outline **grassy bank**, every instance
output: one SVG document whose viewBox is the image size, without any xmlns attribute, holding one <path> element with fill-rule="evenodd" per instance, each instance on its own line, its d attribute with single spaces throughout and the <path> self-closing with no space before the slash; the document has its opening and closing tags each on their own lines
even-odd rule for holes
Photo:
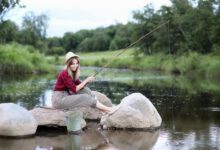
<svg viewBox="0 0 220 150">
<path fill-rule="evenodd" d="M 175 56 L 159 53 L 161 54 L 156 54 L 149 56 L 144 55 L 140 52 L 137 57 L 133 54 L 138 51 L 135 49 L 128 49 L 117 58 L 115 59 L 113 57 L 122 52 L 122 50 L 114 51 L 95 52 L 87 53 L 77 53 L 80 57 L 82 67 L 83 66 L 97 66 L 102 67 L 106 65 L 107 63 L 112 62 L 107 67 L 120 68 L 126 68 L 140 70 L 158 70 L 169 73 L 173 73 L 187 75 L 191 75 L 197 73 L 206 77 L 218 77 L 220 74 L 220 55 L 215 55 L 211 54 L 207 55 L 202 55 L 194 52 L 188 53 L 183 54 L 178 56 L 176 54 Z M 58 64 L 63 64 L 64 60 L 63 56 L 58 57 L 48 57 L 48 59 L 51 63 Z"/>
<path fill-rule="evenodd" d="M 141 70 L 158 70 L 163 71 L 169 73 L 176 73 L 180 74 L 189 75 L 196 73 L 202 74 L 202 75 L 210 77 L 216 77 L 220 75 L 220 56 L 215 56 L 211 54 L 209 55 L 202 55 L 194 52 L 190 53 L 186 53 L 182 55 L 177 56 L 173 56 L 164 54 L 156 54 L 149 56 L 145 56 L 147 55 L 140 54 L 136 57 L 134 54 L 136 50 L 134 49 L 129 49 L 118 57 L 119 58 L 113 59 L 116 55 L 120 53 L 121 51 L 94 52 L 92 53 L 78 53 L 81 57 L 81 62 L 83 66 L 103 66 L 108 63 L 111 62 L 108 67 L 123 68 L 127 68 Z"/>
<path fill-rule="evenodd" d="M 0 70 L 1 70 L 0 74 L 4 74 L 23 73 L 30 73 L 47 72 L 49 71 L 51 67 L 46 60 L 44 55 L 40 54 L 37 50 L 32 47 L 28 46 L 24 46 L 16 43 L 14 43 L 10 44 L 0 45 Z"/>
<path fill-rule="evenodd" d="M 109 63 L 107 67 L 120 68 L 126 68 L 140 70 L 158 70 L 169 73 L 174 73 L 186 75 L 191 75 L 199 73 L 205 77 L 213 78 L 218 78 L 220 74 L 220 55 L 212 53 L 208 55 L 202 55 L 194 52 L 188 53 L 183 54 L 178 56 L 178 55 L 173 56 L 160 53 L 148 56 L 141 53 L 137 55 L 137 49 L 128 49 L 118 57 L 115 59 L 113 58 L 122 52 L 122 50 L 114 51 L 95 52 L 87 53 L 79 53 L 82 66 L 97 66 L 102 67 Z M 37 50 L 29 46 L 25 46 L 14 43 L 10 44 L 0 45 L 0 74 L 11 73 L 11 74 L 16 73 L 46 72 L 54 70 L 52 66 L 59 64 L 63 65 L 64 61 L 64 56 L 50 56 L 46 57 L 38 52 Z"/>
</svg>

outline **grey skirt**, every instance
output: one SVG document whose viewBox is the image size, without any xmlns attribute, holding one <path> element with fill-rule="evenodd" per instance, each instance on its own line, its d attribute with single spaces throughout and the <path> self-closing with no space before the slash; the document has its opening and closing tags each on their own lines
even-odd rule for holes
<svg viewBox="0 0 220 150">
<path fill-rule="evenodd" d="M 70 95 L 67 91 L 53 91 L 52 98 L 52 105 L 54 108 L 61 109 L 69 109 L 77 107 L 86 107 L 90 106 L 91 107 L 95 107 L 96 105 L 97 100 L 95 96 L 96 95 L 93 95 L 90 89 L 86 87 L 79 91 L 75 94 Z"/>
</svg>

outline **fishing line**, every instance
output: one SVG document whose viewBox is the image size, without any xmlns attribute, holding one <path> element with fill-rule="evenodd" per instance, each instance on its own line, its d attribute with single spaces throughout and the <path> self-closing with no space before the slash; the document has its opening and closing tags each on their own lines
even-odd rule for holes
<svg viewBox="0 0 220 150">
<path fill-rule="evenodd" d="M 122 49 L 122 51 L 112 57 L 111 60 L 98 71 L 96 71 L 94 75 L 91 75 L 95 77 L 96 76 L 101 72 L 105 69 L 103 68 L 105 68 L 109 65 L 110 65 L 113 60 L 114 60 L 127 50 L 129 48 L 130 48 L 136 44 L 143 39 L 147 37 L 157 30 L 160 29 L 160 28 L 170 22 L 168 21 L 159 25 L 149 32 L 139 38 L 139 39 L 132 43 L 128 46 L 126 48 Z"/>
</svg>

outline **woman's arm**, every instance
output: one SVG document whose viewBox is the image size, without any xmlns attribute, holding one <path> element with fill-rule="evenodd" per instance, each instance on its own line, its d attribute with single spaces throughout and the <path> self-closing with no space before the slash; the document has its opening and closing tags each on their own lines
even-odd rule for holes
<svg viewBox="0 0 220 150">
<path fill-rule="evenodd" d="M 89 83 L 90 83 L 95 80 L 95 77 L 93 76 L 89 76 L 91 77 L 88 77 L 82 82 L 78 85 L 76 87 L 76 92 L 77 92 L 83 88 Z"/>
</svg>

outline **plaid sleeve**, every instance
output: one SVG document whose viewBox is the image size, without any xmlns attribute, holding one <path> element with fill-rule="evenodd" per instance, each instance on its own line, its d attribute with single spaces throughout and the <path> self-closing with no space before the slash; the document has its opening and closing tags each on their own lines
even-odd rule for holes
<svg viewBox="0 0 220 150">
<path fill-rule="evenodd" d="M 75 85 L 79 85 L 81 82 L 79 79 L 75 81 Z"/>
<path fill-rule="evenodd" d="M 76 85 L 72 80 L 72 79 L 65 70 L 63 73 L 62 71 L 62 79 L 65 86 L 71 91 L 75 93 L 76 93 Z"/>
</svg>

